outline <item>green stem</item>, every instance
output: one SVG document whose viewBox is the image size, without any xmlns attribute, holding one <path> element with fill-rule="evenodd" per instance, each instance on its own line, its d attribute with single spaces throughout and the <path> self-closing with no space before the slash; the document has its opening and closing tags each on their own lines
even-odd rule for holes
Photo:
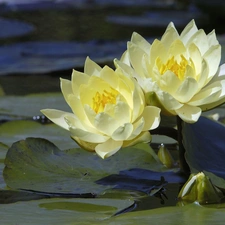
<svg viewBox="0 0 225 225">
<path fill-rule="evenodd" d="M 182 122 L 183 122 L 179 116 L 177 116 L 177 128 L 178 136 L 177 141 L 178 139 L 179 153 L 179 157 L 181 172 L 186 173 L 184 174 L 189 175 L 190 173 L 190 169 L 186 161 L 185 156 L 185 149 L 183 145 L 182 127 Z"/>
</svg>

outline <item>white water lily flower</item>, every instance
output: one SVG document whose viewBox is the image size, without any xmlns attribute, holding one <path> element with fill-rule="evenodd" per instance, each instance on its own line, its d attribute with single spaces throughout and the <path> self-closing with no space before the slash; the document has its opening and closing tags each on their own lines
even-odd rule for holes
<svg viewBox="0 0 225 225">
<path fill-rule="evenodd" d="M 61 89 L 66 101 L 71 108 L 73 113 L 66 112 L 52 109 L 45 109 L 40 111 L 52 121 L 58 125 L 70 131 L 72 137 L 79 145 L 88 150 L 94 151 L 103 158 L 109 157 L 118 151 L 122 147 L 129 146 L 139 142 L 148 142 L 152 139 L 148 130 L 154 129 L 160 124 L 160 109 L 154 106 L 146 106 L 144 95 L 142 90 L 136 81 L 131 75 L 124 73 L 119 69 L 113 70 L 107 66 L 102 68 L 94 62 L 87 58 L 85 64 L 84 73 L 74 70 L 72 74 L 72 80 L 61 79 Z"/>
<path fill-rule="evenodd" d="M 130 42 L 128 42 L 127 50 L 122 56 L 121 61 L 117 61 L 117 66 L 123 68 L 123 70 L 131 72 L 129 67 L 133 68 L 135 72 L 134 74 L 145 93 L 147 104 L 151 105 L 156 104 L 162 108 L 162 113 L 169 115 L 177 115 L 183 120 L 190 123 L 197 121 L 202 111 L 208 110 L 225 102 L 225 64 L 219 67 L 221 56 L 221 47 L 218 42 L 214 30 L 206 36 L 205 31 L 196 27 L 193 19 L 184 29 L 180 35 L 178 33 L 173 23 L 171 22 L 160 40 L 156 40 L 151 44 L 146 41 L 143 37 L 134 32 Z"/>
</svg>

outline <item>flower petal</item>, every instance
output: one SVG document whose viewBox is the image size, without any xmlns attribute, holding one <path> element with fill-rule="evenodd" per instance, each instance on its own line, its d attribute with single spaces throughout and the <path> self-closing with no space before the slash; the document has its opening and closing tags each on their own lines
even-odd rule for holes
<svg viewBox="0 0 225 225">
<path fill-rule="evenodd" d="M 66 112 L 60 110 L 50 109 L 44 109 L 40 110 L 40 111 L 53 122 L 59 126 L 67 130 L 69 130 L 69 127 L 65 120 L 66 115 L 67 116 L 71 116 L 74 117 L 74 114 Z"/>
<path fill-rule="evenodd" d="M 84 74 L 86 74 L 90 76 L 94 75 L 98 75 L 100 73 L 101 69 L 101 67 L 93 61 L 88 57 L 87 56 L 85 63 L 84 70 Z"/>
<path fill-rule="evenodd" d="M 143 76 L 142 63 L 142 58 L 145 53 L 146 55 L 145 51 L 143 51 L 140 47 L 135 44 L 131 42 L 128 42 L 127 46 L 130 59 L 130 61 L 133 67 L 137 73 L 138 74 L 141 76 Z"/>
<path fill-rule="evenodd" d="M 131 121 L 132 111 L 127 103 L 120 101 L 118 101 L 115 106 L 114 111 L 115 109 L 114 113 L 114 117 L 117 121 L 120 126 L 126 123 L 129 123 Z"/>
<path fill-rule="evenodd" d="M 180 37 L 184 44 L 186 45 L 189 40 L 198 30 L 197 26 L 196 25 L 194 20 L 191 20 L 186 26 L 182 32 L 181 33 Z"/>
<path fill-rule="evenodd" d="M 150 130 L 154 129 L 158 127 L 160 122 L 160 110 L 161 112 L 160 108 L 153 106 L 146 106 L 144 110 L 142 115 L 144 119 L 145 123 L 143 130 L 144 131 Z"/>
<path fill-rule="evenodd" d="M 135 32 L 134 31 L 131 38 L 131 42 L 137 45 L 144 51 L 148 54 L 149 54 L 149 50 L 151 46 L 150 43 L 139 34 Z"/>
<path fill-rule="evenodd" d="M 193 106 L 191 106 L 186 104 L 184 105 L 180 108 L 176 110 L 175 110 L 178 116 L 184 121 L 188 123 L 193 123 L 198 121 L 196 120 L 198 120 L 200 116 L 202 111 L 201 108 Z"/>
<path fill-rule="evenodd" d="M 174 94 L 174 96 L 179 102 L 184 103 L 188 102 L 196 93 L 198 89 L 198 84 L 196 80 L 190 77 L 187 77 Z"/>
<path fill-rule="evenodd" d="M 208 86 L 203 89 L 190 100 L 189 104 L 194 106 L 198 106 L 211 103 L 217 101 L 220 95 L 221 91 L 223 87 L 222 88 L 221 83 L 222 82 L 218 81 Z"/>
<path fill-rule="evenodd" d="M 209 65 L 208 80 L 208 81 L 212 79 L 212 78 L 216 73 L 218 69 L 221 58 L 221 46 L 219 45 L 215 46 L 213 46 L 203 55 L 205 56 L 203 56 L 206 61 Z"/>
<path fill-rule="evenodd" d="M 132 133 L 133 129 L 133 125 L 131 123 L 128 123 L 124 124 L 125 125 L 119 127 L 114 131 L 112 135 L 112 139 L 116 141 L 122 141 L 128 139 Z"/>
<path fill-rule="evenodd" d="M 171 22 L 170 22 L 166 29 L 166 30 L 161 39 L 161 41 L 164 45 L 165 46 L 170 46 L 174 41 L 179 39 L 179 35 L 173 23 Z"/>
<path fill-rule="evenodd" d="M 133 139 L 140 135 L 140 134 L 143 130 L 145 123 L 145 121 L 143 117 L 140 118 L 142 119 L 140 119 L 134 123 L 133 124 L 133 130 L 131 136 L 127 139 L 129 140 Z"/>
<path fill-rule="evenodd" d="M 65 100 L 66 100 L 67 104 L 69 104 L 69 98 L 68 100 L 69 95 L 73 94 L 72 85 L 71 81 L 69 80 L 64 79 L 60 78 L 60 82 L 61 90 Z"/>
<path fill-rule="evenodd" d="M 150 64 L 154 65 L 156 61 L 157 57 L 158 58 L 163 62 L 161 63 L 166 63 L 166 62 L 168 59 L 168 53 L 166 47 L 167 46 L 164 46 L 162 42 L 156 39 L 155 39 L 153 43 L 152 44 L 150 52 Z M 135 67 L 134 69 L 136 70 Z"/>
<path fill-rule="evenodd" d="M 145 132 L 141 132 L 140 135 L 139 135 L 133 139 L 129 140 L 123 142 L 123 147 L 133 146 L 134 145 L 138 143 L 145 142 L 143 143 L 148 143 L 150 142 L 152 138 L 151 139 L 151 135 L 149 131 L 143 131 Z"/>
<path fill-rule="evenodd" d="M 216 36 L 215 31 L 215 30 L 211 31 L 207 36 L 208 41 L 209 45 L 209 46 L 218 45 L 219 43 Z"/>
<path fill-rule="evenodd" d="M 120 124 L 119 123 L 117 120 L 105 113 L 98 113 L 100 114 L 96 115 L 94 122 L 95 127 L 100 131 L 105 134 L 109 136 L 111 136 L 114 131 L 118 128 Z"/>
<path fill-rule="evenodd" d="M 95 148 L 96 153 L 102 158 L 104 159 L 111 156 L 117 152 L 122 146 L 123 142 L 121 141 L 116 141 L 112 139 L 110 139 L 105 142 L 97 145 Z"/>
<path fill-rule="evenodd" d="M 90 77 L 86 74 L 75 70 L 73 70 L 71 81 L 72 85 L 73 93 L 78 96 L 79 94 L 79 87 L 84 84 L 87 84 Z"/>
<path fill-rule="evenodd" d="M 201 53 L 201 55 L 204 55 L 208 49 L 209 48 L 208 39 L 204 31 L 204 30 L 201 29 L 199 30 L 191 37 L 187 43 L 187 47 L 188 46 L 193 43 L 197 46 L 198 46 L 199 49 Z"/>
<path fill-rule="evenodd" d="M 157 94 L 157 95 L 159 99 L 159 100 L 165 108 L 167 110 L 172 113 L 172 111 L 180 108 L 184 105 L 183 104 L 176 100 L 173 96 L 166 92 L 162 91 L 158 91 Z"/>
<path fill-rule="evenodd" d="M 82 140 L 83 141 L 93 143 L 102 143 L 108 140 L 109 138 L 110 137 L 100 134 L 91 132 L 81 129 L 74 127 L 70 127 L 71 136 L 74 138 L 78 138 Z"/>
<path fill-rule="evenodd" d="M 202 56 L 200 52 L 198 47 L 193 43 L 191 44 L 190 44 L 188 48 L 189 56 L 193 63 L 195 69 L 195 73 L 197 76 L 201 73 L 202 67 Z"/>
</svg>

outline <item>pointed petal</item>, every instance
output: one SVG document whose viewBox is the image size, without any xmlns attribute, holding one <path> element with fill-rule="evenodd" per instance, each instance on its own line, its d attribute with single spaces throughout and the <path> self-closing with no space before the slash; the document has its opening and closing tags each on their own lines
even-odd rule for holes
<svg viewBox="0 0 225 225">
<path fill-rule="evenodd" d="M 191 20 L 186 26 L 182 32 L 180 36 L 181 39 L 184 44 L 186 45 L 189 40 L 198 30 L 198 28 L 197 28 L 194 20 Z"/>
<path fill-rule="evenodd" d="M 42 109 L 41 112 L 53 122 L 59 126 L 67 130 L 69 130 L 69 127 L 66 121 L 65 122 L 65 117 L 68 116 L 72 116 L 73 118 L 74 114 L 65 112 L 60 110 L 50 109 Z"/>
<path fill-rule="evenodd" d="M 87 84 L 89 80 L 90 77 L 86 74 L 75 70 L 73 70 L 71 82 L 72 84 L 73 93 L 78 96 L 79 94 L 79 87 L 84 84 Z"/>
<path fill-rule="evenodd" d="M 179 35 L 173 23 L 171 21 L 167 27 L 167 28 L 161 39 L 162 44 L 164 44 L 164 46 L 170 46 L 175 40 L 179 39 Z"/>
<path fill-rule="evenodd" d="M 98 75 L 100 73 L 101 69 L 101 67 L 93 61 L 88 57 L 87 56 L 85 63 L 84 69 L 84 73 L 90 76 L 94 75 Z"/>
<path fill-rule="evenodd" d="M 202 56 L 203 55 L 204 55 L 207 50 L 208 50 L 209 46 L 208 39 L 204 31 L 204 30 L 201 29 L 199 30 L 191 37 L 187 43 L 187 46 L 191 44 L 192 43 L 193 43 L 197 46 L 198 46 Z"/>
<path fill-rule="evenodd" d="M 131 42 L 132 42 L 137 45 L 144 51 L 147 53 L 145 54 L 149 54 L 150 47 L 151 47 L 150 43 L 139 34 L 135 32 L 134 31 L 131 38 Z"/>
<path fill-rule="evenodd" d="M 127 46 L 130 59 L 131 64 L 137 73 L 141 75 L 139 76 L 143 76 L 142 61 L 144 54 L 146 54 L 140 47 L 135 44 L 131 42 L 128 42 L 128 46 Z"/>
<path fill-rule="evenodd" d="M 209 46 L 218 45 L 219 43 L 216 36 L 215 31 L 216 30 L 214 30 L 210 32 L 207 36 L 209 44 Z"/>
<path fill-rule="evenodd" d="M 156 39 L 152 44 L 150 52 L 150 64 L 154 65 L 157 58 L 161 58 L 159 59 L 163 62 L 161 63 L 166 63 L 166 62 L 168 59 L 168 53 L 165 47 L 162 43 L 162 42 Z"/>
<path fill-rule="evenodd" d="M 109 83 L 112 88 L 117 89 L 118 89 L 119 77 L 117 73 L 109 67 L 107 66 L 105 66 L 102 70 L 100 74 L 101 79 L 105 81 L 107 83 Z"/>
</svg>

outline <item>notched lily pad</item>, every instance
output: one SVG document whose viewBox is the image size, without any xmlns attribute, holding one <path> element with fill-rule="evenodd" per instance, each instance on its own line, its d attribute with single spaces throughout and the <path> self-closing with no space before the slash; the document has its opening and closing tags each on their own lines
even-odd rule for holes
<svg viewBox="0 0 225 225">
<path fill-rule="evenodd" d="M 53 144 L 45 139 L 37 138 L 28 138 L 15 143 L 14 143 L 7 153 L 5 161 L 4 178 L 6 183 L 10 188 L 17 189 L 31 190 L 43 192 L 60 193 L 74 193 L 78 194 L 89 193 L 100 193 L 105 190 L 113 188 L 116 185 L 100 185 L 94 182 L 113 173 L 116 174 L 123 170 L 127 170 L 133 168 L 138 168 L 164 171 L 165 169 L 150 153 L 143 150 L 139 147 L 125 148 L 121 150 L 113 156 L 104 160 L 95 154 L 86 151 L 82 149 L 73 149 L 61 151 Z"/>
</svg>

